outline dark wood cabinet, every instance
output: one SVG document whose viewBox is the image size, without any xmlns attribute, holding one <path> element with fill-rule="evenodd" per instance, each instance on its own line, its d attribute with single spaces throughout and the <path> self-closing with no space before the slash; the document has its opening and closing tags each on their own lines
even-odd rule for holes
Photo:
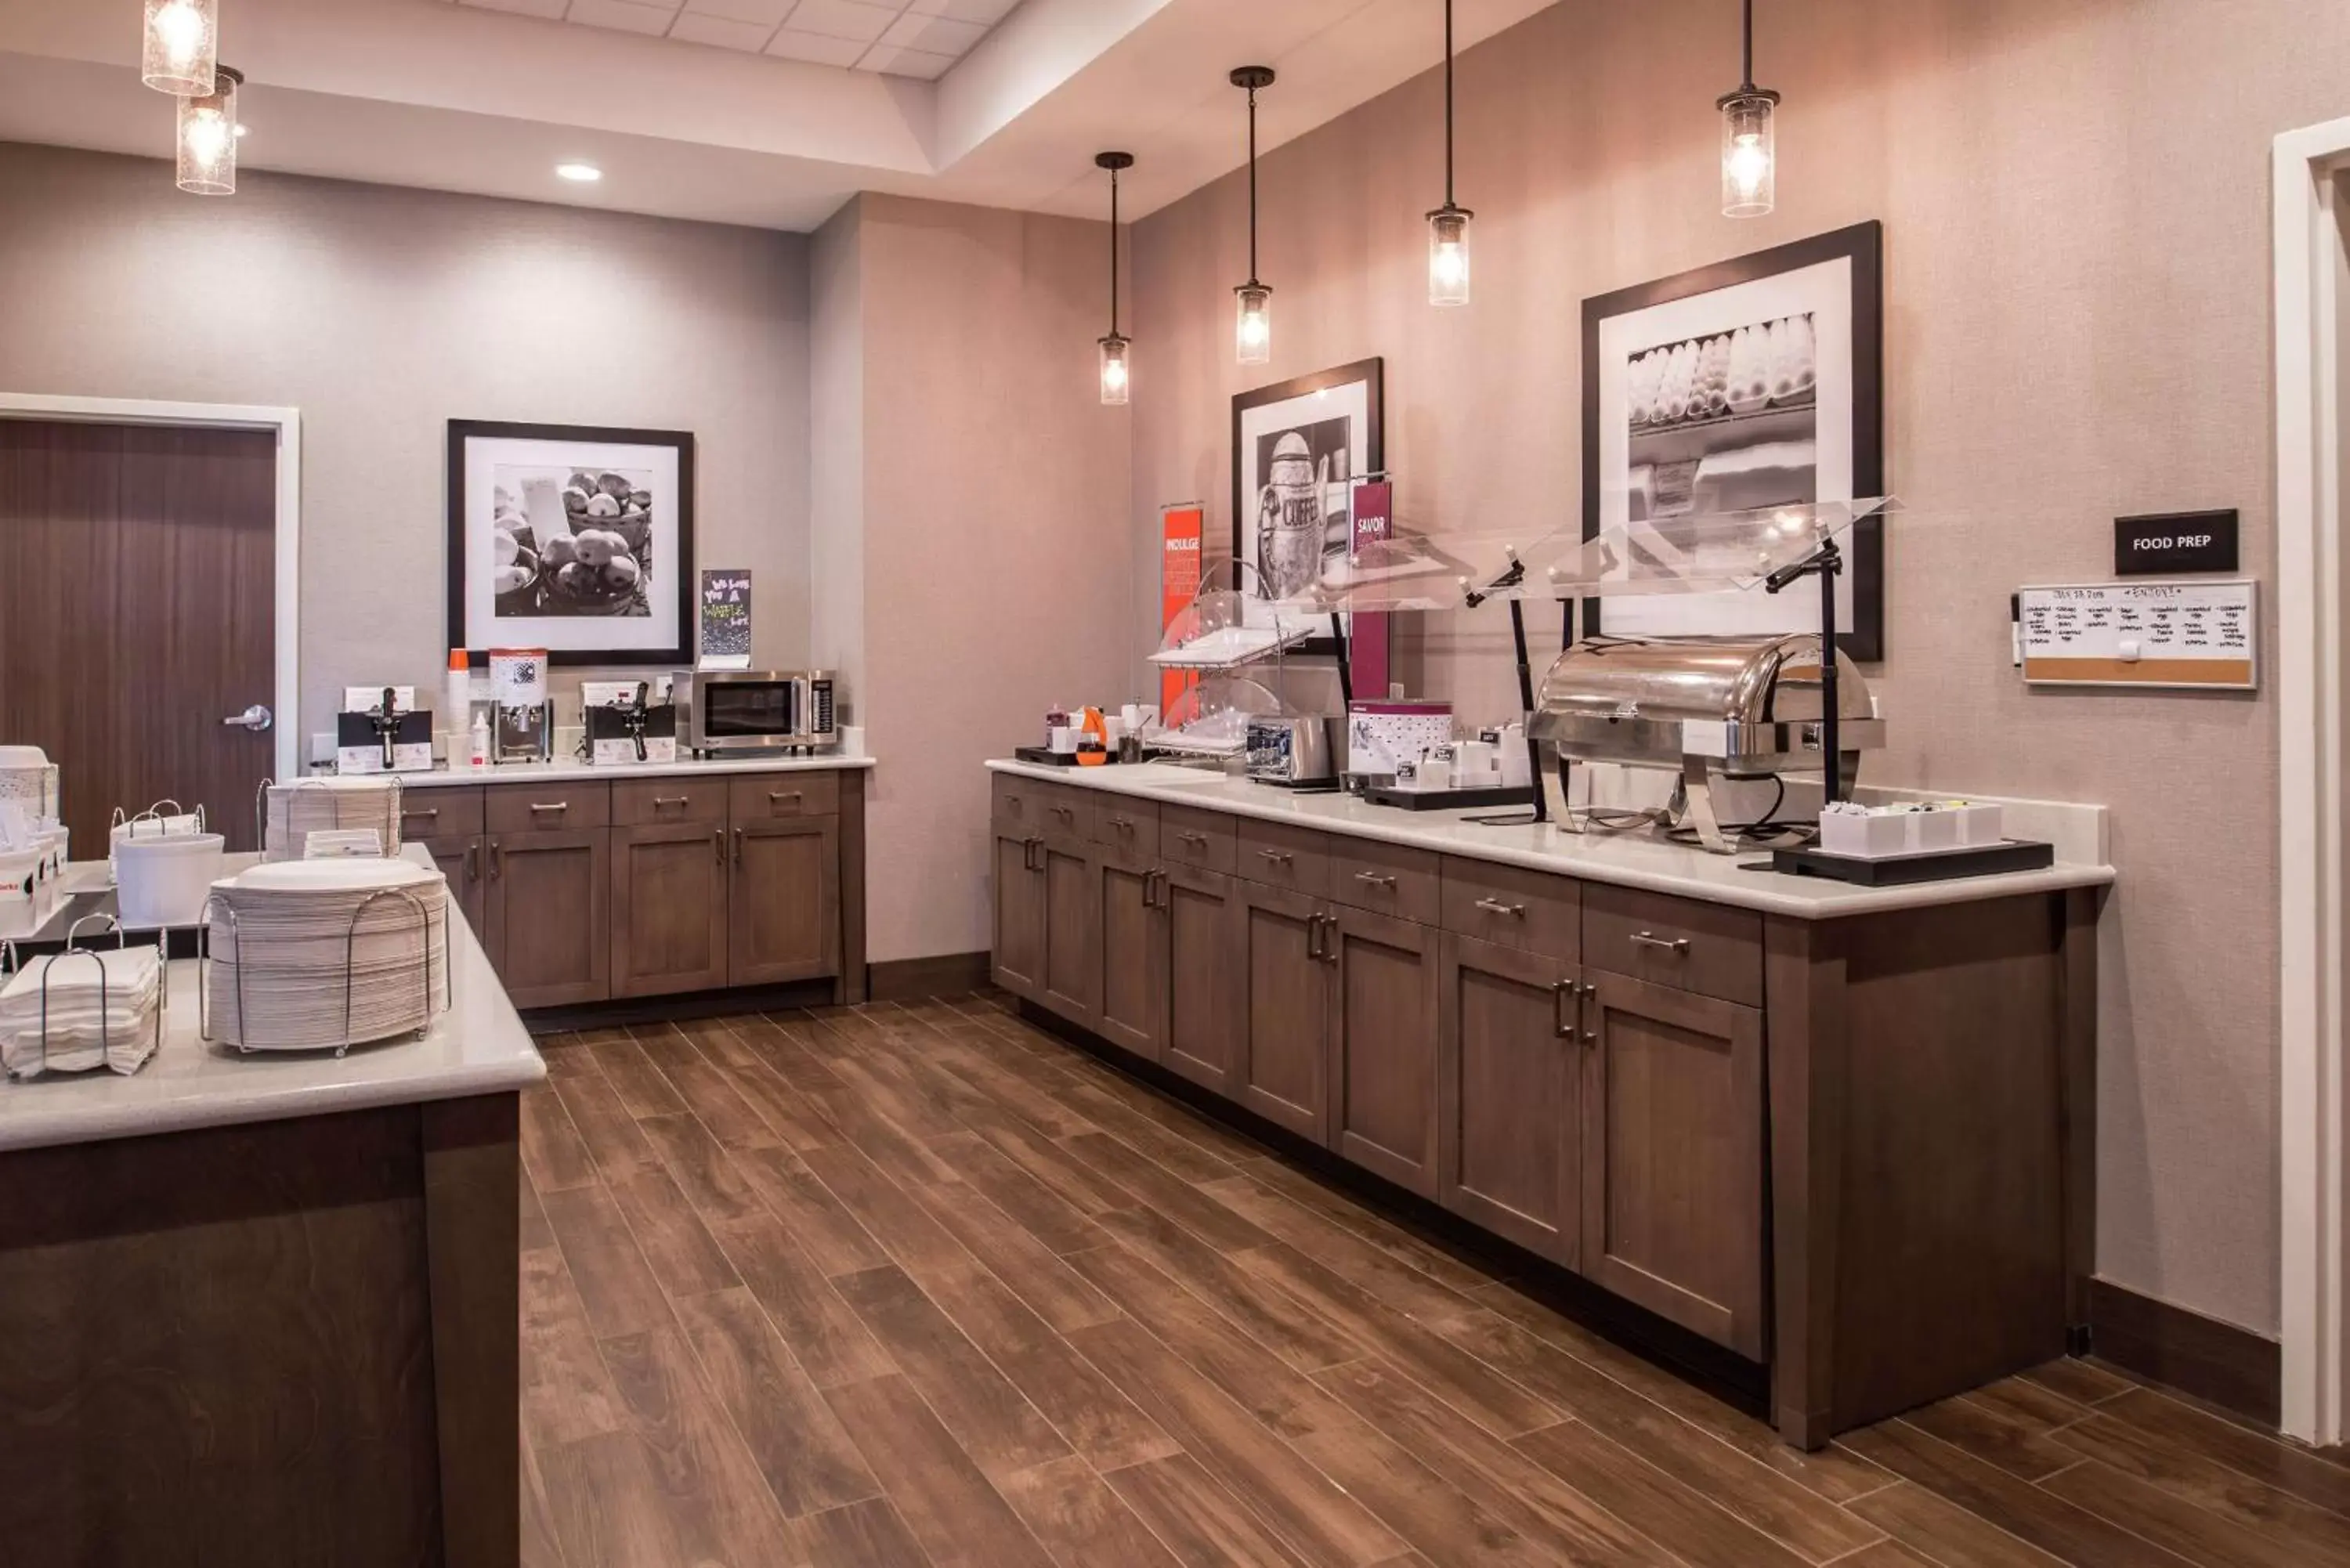
<svg viewBox="0 0 2350 1568">
<path fill-rule="evenodd" d="M 703 821 L 619 827 L 612 830 L 609 938 L 612 994 L 621 997 L 650 996 L 718 988 L 728 984 L 729 964 L 726 831 L 722 822 Z"/>
<path fill-rule="evenodd" d="M 1751 1358 L 1763 1354 L 1764 1081 L 1762 1013 L 1717 998 L 1592 970 L 1581 1015 L 1586 1041 L 1583 1085 L 1582 1272 L 1610 1290 Z"/>
<path fill-rule="evenodd" d="M 1328 1047 L 1331 992 L 1328 929 L 1333 919 L 1323 901 L 1301 893 L 1253 883 L 1241 883 L 1236 981 L 1241 992 L 1240 1055 L 1232 1090 L 1241 1105 L 1302 1136 L 1326 1145 L 1329 1094 Z"/>
<path fill-rule="evenodd" d="M 1042 998 L 1045 904 L 1040 856 L 1044 841 L 1039 834 L 998 834 L 993 842 L 993 940 L 991 967 L 994 983 L 1011 992 L 1033 998 Z"/>
<path fill-rule="evenodd" d="M 441 835 L 420 839 L 446 879 L 448 894 L 478 937 L 485 938 L 484 911 L 487 842 L 481 835 Z"/>
<path fill-rule="evenodd" d="M 1245 1026 L 1234 978 L 1240 971 L 1241 905 L 1234 878 L 1221 872 L 1161 866 L 1158 887 L 1166 933 L 1166 1016 L 1161 1060 L 1168 1068 L 1226 1097 L 1238 1098 L 1237 1079 Z"/>
<path fill-rule="evenodd" d="M 1434 928 L 1396 917 L 1340 906 L 1325 918 L 1322 938 L 1331 981 L 1328 1048 L 1330 1144 L 1336 1152 L 1378 1175 L 1432 1199 L 1438 1190 L 1439 1108 L 1439 939 Z"/>
<path fill-rule="evenodd" d="M 1580 1266 L 1583 1053 L 1579 977 L 1574 965 L 1536 952 L 1449 933 L 1442 940 L 1439 1028 L 1439 1202 L 1465 1219 L 1570 1268 Z"/>
<path fill-rule="evenodd" d="M 738 986 L 776 983 L 837 975 L 840 971 L 839 825 L 836 816 L 777 816 L 745 824 L 738 819 L 732 830 L 732 863 L 724 897 L 718 899 L 727 955 L 726 982 Z"/>
<path fill-rule="evenodd" d="M 1094 860 L 1099 922 L 1097 1031 L 1111 1044 L 1154 1062 L 1161 1059 L 1167 1023 L 1170 946 L 1165 904 L 1159 890 L 1160 877 L 1149 857 L 1102 849 Z"/>
<path fill-rule="evenodd" d="M 604 1001 L 610 995 L 608 923 L 610 833 L 599 828 L 500 834 L 488 840 L 489 879 L 485 905 L 485 947 L 515 1007 L 522 1009 Z"/>
<path fill-rule="evenodd" d="M 1045 907 L 1044 940 L 1040 979 L 1044 1003 L 1071 1021 L 1090 1029 L 1097 1023 L 1100 1010 L 1101 928 L 1100 891 L 1088 846 L 1081 838 L 1047 836 L 1038 852 Z M 1052 810 L 1075 812 L 1074 808 L 1056 806 Z"/>
</svg>

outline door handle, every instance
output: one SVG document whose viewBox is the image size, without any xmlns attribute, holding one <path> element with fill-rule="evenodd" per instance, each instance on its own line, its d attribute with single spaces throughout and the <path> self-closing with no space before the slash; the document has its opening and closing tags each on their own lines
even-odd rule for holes
<svg viewBox="0 0 2350 1568">
<path fill-rule="evenodd" d="M 479 845 L 470 844 L 466 846 L 464 860 L 466 878 L 470 882 L 476 882 L 480 881 Z"/>
<path fill-rule="evenodd" d="M 739 867 L 743 864 L 745 832 L 743 828 L 737 827 L 733 830 L 733 864 Z"/>
<path fill-rule="evenodd" d="M 559 814 L 567 812 L 568 808 L 567 801 L 549 804 L 534 804 L 527 808 L 532 815 L 546 814 Z"/>
<path fill-rule="evenodd" d="M 1507 918 L 1523 918 L 1525 911 L 1524 904 L 1511 904 L 1489 898 L 1480 898 L 1475 901 L 1474 908 L 1486 913 Z"/>
<path fill-rule="evenodd" d="M 1152 898 L 1152 907 L 1163 911 L 1171 909 L 1170 883 L 1168 873 L 1162 868 L 1153 868 L 1146 881 L 1146 894 Z"/>
<path fill-rule="evenodd" d="M 240 727 L 255 732 L 268 732 L 274 725 L 274 715 L 266 705 L 255 703 L 247 707 L 243 712 L 223 718 L 222 722 L 224 727 Z"/>
<path fill-rule="evenodd" d="M 691 797 L 686 795 L 657 796 L 653 798 L 652 804 L 656 809 L 661 809 L 689 805 Z"/>
<path fill-rule="evenodd" d="M 1395 876 L 1366 871 L 1357 873 L 1355 879 L 1358 882 L 1385 890 L 1393 890 L 1398 885 L 1398 879 Z"/>
<path fill-rule="evenodd" d="M 1260 858 L 1272 865 L 1284 867 L 1294 865 L 1295 857 L 1293 854 L 1271 849 L 1261 849 L 1256 852 Z"/>
<path fill-rule="evenodd" d="M 1024 841 L 1024 865 L 1025 869 L 1032 871 L 1040 871 L 1045 868 L 1040 861 L 1039 853 L 1045 842 L 1043 838 L 1032 836 Z"/>
<path fill-rule="evenodd" d="M 1209 841 L 1205 835 L 1188 831 L 1179 831 L 1176 836 L 1179 841 L 1197 848 L 1205 847 Z"/>
<path fill-rule="evenodd" d="M 770 791 L 768 796 L 771 805 L 775 805 L 786 801 L 801 801 L 805 799 L 804 792 L 796 791 L 783 792 L 779 791 Z"/>
<path fill-rule="evenodd" d="M 1655 949 L 1679 956 L 1686 956 L 1691 948 L 1689 939 L 1668 939 L 1657 937 L 1651 932 L 1643 930 L 1634 934 L 1628 939 L 1632 944 Z"/>
<path fill-rule="evenodd" d="M 727 863 L 726 830 L 722 828 L 713 829 L 713 840 L 715 861 L 718 866 L 724 867 Z"/>
<path fill-rule="evenodd" d="M 1341 930 L 1341 921 L 1336 916 L 1325 914 L 1322 918 L 1324 924 L 1324 933 L 1322 959 L 1326 962 L 1336 966 L 1340 961 L 1340 950 L 1337 940 Z"/>
<path fill-rule="evenodd" d="M 441 814 L 437 807 L 402 807 L 400 814 L 403 823 L 411 818 L 437 819 Z"/>
<path fill-rule="evenodd" d="M 1574 1039 L 1576 1033 L 1576 1022 L 1570 1011 L 1569 1003 L 1579 996 L 1580 988 L 1575 981 L 1565 980 L 1553 985 L 1555 1033 L 1558 1038 Z"/>
<path fill-rule="evenodd" d="M 496 841 L 493 841 L 490 846 L 491 877 L 493 880 L 501 879 L 503 873 L 503 846 Z"/>
</svg>

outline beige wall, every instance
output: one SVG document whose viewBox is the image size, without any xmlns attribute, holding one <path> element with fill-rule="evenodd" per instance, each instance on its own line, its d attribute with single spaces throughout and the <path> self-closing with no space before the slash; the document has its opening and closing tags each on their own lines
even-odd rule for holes
<svg viewBox="0 0 2350 1568">
<path fill-rule="evenodd" d="M 345 682 L 416 681 L 437 692 L 445 658 L 445 421 L 453 418 L 691 430 L 699 437 L 699 562 L 754 571 L 756 659 L 793 666 L 807 655 L 808 241 L 798 235 L 591 213 L 577 209 L 248 172 L 233 201 L 180 194 L 164 162 L 0 143 L 0 390 L 296 407 L 303 413 L 302 722 L 307 732 L 328 724 Z"/>
<path fill-rule="evenodd" d="M 1107 230 L 1100 223 L 866 194 L 818 237 L 819 392 L 860 398 L 859 429 L 835 433 L 833 408 L 819 416 L 817 560 L 827 560 L 836 530 L 857 531 L 858 569 L 824 570 L 817 594 L 859 579 L 861 615 L 819 606 L 819 624 L 859 627 L 862 649 L 837 655 L 863 679 L 851 692 L 879 759 L 868 827 L 869 944 L 874 961 L 985 950 L 991 944 L 987 794 L 981 763 L 1037 735 L 1047 703 L 1126 700 L 1139 673 L 1128 659 L 1138 541 L 1129 526 L 1128 411 L 1099 406 L 1092 344 L 1107 325 Z M 827 377 L 840 308 L 861 316 L 855 388 Z M 837 472 L 848 447 L 856 443 L 857 483 Z"/>
<path fill-rule="evenodd" d="M 1207 496 L 1212 539 L 1229 539 L 1229 396 L 1242 389 L 1372 354 L 1387 357 L 1388 450 L 1405 519 L 1425 525 L 1552 526 L 1579 515 L 1579 302 L 1590 296 L 1868 218 L 1887 225 L 1888 475 L 1916 516 L 1890 543 L 1888 661 L 1875 676 L 1896 737 L 1879 780 L 2109 804 L 2122 885 L 2108 919 L 2102 1026 L 2100 1267 L 2119 1283 L 2270 1334 L 2278 1326 L 2275 715 L 2269 698 L 2027 694 L 2008 667 L 2007 594 L 2020 583 L 2106 577 L 2113 516 L 2147 510 L 2241 506 L 2248 570 L 2272 572 L 2267 155 L 2275 132 L 2350 112 L 2350 13 L 2333 0 L 1826 0 L 1764 7 L 1757 76 L 1784 92 L 1779 212 L 1744 223 L 1719 217 L 1715 97 L 1732 82 L 1735 9 L 1727 0 L 1567 1 L 1472 52 L 1460 62 L 1460 200 L 1476 210 L 1476 304 L 1450 313 L 1425 305 L 1423 212 L 1440 196 L 1440 81 L 1428 74 L 1263 161 L 1263 276 L 1275 286 L 1275 362 L 1260 375 L 1230 363 L 1230 288 L 1244 265 L 1245 187 L 1233 176 L 1138 224 L 1134 526 L 1144 540 L 1160 502 Z M 1513 706 L 1502 619 L 1429 626 L 1426 681 L 1481 717 Z M 1136 650 L 1152 615 L 1148 584 L 1137 585 Z"/>
</svg>

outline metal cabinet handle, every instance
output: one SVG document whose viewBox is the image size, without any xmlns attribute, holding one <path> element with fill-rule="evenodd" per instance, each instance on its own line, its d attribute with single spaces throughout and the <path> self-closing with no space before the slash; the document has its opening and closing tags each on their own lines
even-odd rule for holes
<svg viewBox="0 0 2350 1568">
<path fill-rule="evenodd" d="M 1689 939 L 1664 939 L 1644 930 L 1634 934 L 1629 940 L 1635 945 L 1651 948 L 1680 956 L 1685 955 L 1691 950 Z"/>
<path fill-rule="evenodd" d="M 726 829 L 717 828 L 712 830 L 715 861 L 717 865 L 723 867 L 727 864 Z"/>
<path fill-rule="evenodd" d="M 478 844 L 470 844 L 465 847 L 464 861 L 466 879 L 470 882 L 476 882 L 480 881 L 479 847 Z"/>
<path fill-rule="evenodd" d="M 1059 805 L 1055 805 L 1049 808 L 1054 815 L 1066 822 L 1074 823 L 1074 808 Z"/>
<path fill-rule="evenodd" d="M 1310 961 L 1319 961 L 1323 956 L 1320 940 L 1324 916 L 1317 912 L 1308 916 L 1307 929 L 1306 955 Z"/>
<path fill-rule="evenodd" d="M 1357 882 L 1387 890 L 1393 890 L 1398 885 L 1398 879 L 1395 876 L 1366 871 L 1357 873 L 1355 878 Z"/>
<path fill-rule="evenodd" d="M 550 804 L 534 804 L 527 809 L 533 814 L 554 814 L 568 812 L 568 801 Z"/>
<path fill-rule="evenodd" d="M 1206 835 L 1187 831 L 1179 831 L 1176 836 L 1180 842 L 1197 847 L 1204 847 L 1210 842 Z"/>
<path fill-rule="evenodd" d="M 691 797 L 687 795 L 658 796 L 653 798 L 652 805 L 656 809 L 689 805 Z"/>
<path fill-rule="evenodd" d="M 733 863 L 739 867 L 743 862 L 745 830 L 740 827 L 733 829 Z"/>
<path fill-rule="evenodd" d="M 1507 918 L 1523 918 L 1525 911 L 1524 904 L 1511 904 L 1489 898 L 1479 898 L 1474 904 L 1474 908 L 1486 913 Z"/>
<path fill-rule="evenodd" d="M 805 792 L 795 791 L 770 791 L 767 797 L 772 805 L 779 804 L 785 801 L 801 801 L 805 799 Z M 1017 797 L 1012 797 L 1014 804 L 1017 805 Z"/>
<path fill-rule="evenodd" d="M 1130 835 L 1135 829 L 1135 824 L 1131 819 L 1121 816 L 1114 816 L 1108 819 L 1111 826 L 1122 833 Z"/>
<path fill-rule="evenodd" d="M 1271 864 L 1284 867 L 1294 865 L 1295 859 L 1294 854 L 1269 849 L 1261 849 L 1257 851 L 1259 857 Z"/>
<path fill-rule="evenodd" d="M 496 841 L 492 841 L 490 847 L 491 878 L 494 880 L 501 878 L 503 874 L 503 846 Z"/>
<path fill-rule="evenodd" d="M 1171 884 L 1168 873 L 1162 868 L 1155 868 L 1150 875 L 1156 883 L 1156 899 L 1154 907 L 1162 910 L 1171 910 Z"/>
<path fill-rule="evenodd" d="M 1340 961 L 1341 956 L 1340 938 L 1341 932 L 1341 921 L 1336 915 L 1324 915 L 1325 933 L 1322 955 L 1324 961 L 1335 965 Z"/>
<path fill-rule="evenodd" d="M 1598 1032 L 1595 1029 L 1585 1029 L 1581 1034 L 1582 1042 L 1587 1045 L 1596 1044 L 1599 1038 Z"/>
<path fill-rule="evenodd" d="M 437 807 L 429 808 L 403 807 L 400 813 L 403 822 L 411 818 L 425 818 L 437 819 L 441 814 Z"/>
<path fill-rule="evenodd" d="M 1024 867 L 1031 872 L 1045 869 L 1039 860 L 1038 852 L 1045 842 L 1041 837 L 1031 836 L 1024 840 Z"/>
<path fill-rule="evenodd" d="M 1569 1007 L 1570 1002 L 1578 997 L 1580 989 L 1576 981 L 1568 980 L 1555 982 L 1553 988 L 1555 1033 L 1558 1038 L 1574 1039 L 1576 1033 L 1576 1021 Z"/>
<path fill-rule="evenodd" d="M 1155 867 L 1145 872 L 1142 878 L 1142 904 L 1145 909 L 1162 909 L 1168 908 L 1164 896 L 1166 872 Z"/>
</svg>

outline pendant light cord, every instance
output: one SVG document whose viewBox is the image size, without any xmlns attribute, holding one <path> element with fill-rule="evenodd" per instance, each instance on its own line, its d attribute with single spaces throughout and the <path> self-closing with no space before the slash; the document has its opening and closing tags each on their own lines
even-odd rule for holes
<svg viewBox="0 0 2350 1568">
<path fill-rule="evenodd" d="M 1110 171 L 1111 194 L 1110 251 L 1111 264 L 1111 298 L 1112 311 L 1111 337 L 1118 337 L 1119 297 L 1118 284 L 1118 171 L 1113 167 Z"/>
<path fill-rule="evenodd" d="M 1751 94 L 1755 90 L 1753 66 L 1753 0 L 1743 0 L 1742 59 L 1742 91 Z"/>
<path fill-rule="evenodd" d="M 1248 146 L 1250 207 L 1250 285 L 1258 285 L 1257 226 L 1258 217 L 1256 109 L 1256 88 L 1253 86 L 1248 88 Z"/>
<path fill-rule="evenodd" d="M 1445 206 L 1448 210 L 1455 206 L 1454 169 L 1454 63 L 1453 0 L 1444 0 L 1445 82 L 1445 161 L 1446 178 Z"/>
</svg>

